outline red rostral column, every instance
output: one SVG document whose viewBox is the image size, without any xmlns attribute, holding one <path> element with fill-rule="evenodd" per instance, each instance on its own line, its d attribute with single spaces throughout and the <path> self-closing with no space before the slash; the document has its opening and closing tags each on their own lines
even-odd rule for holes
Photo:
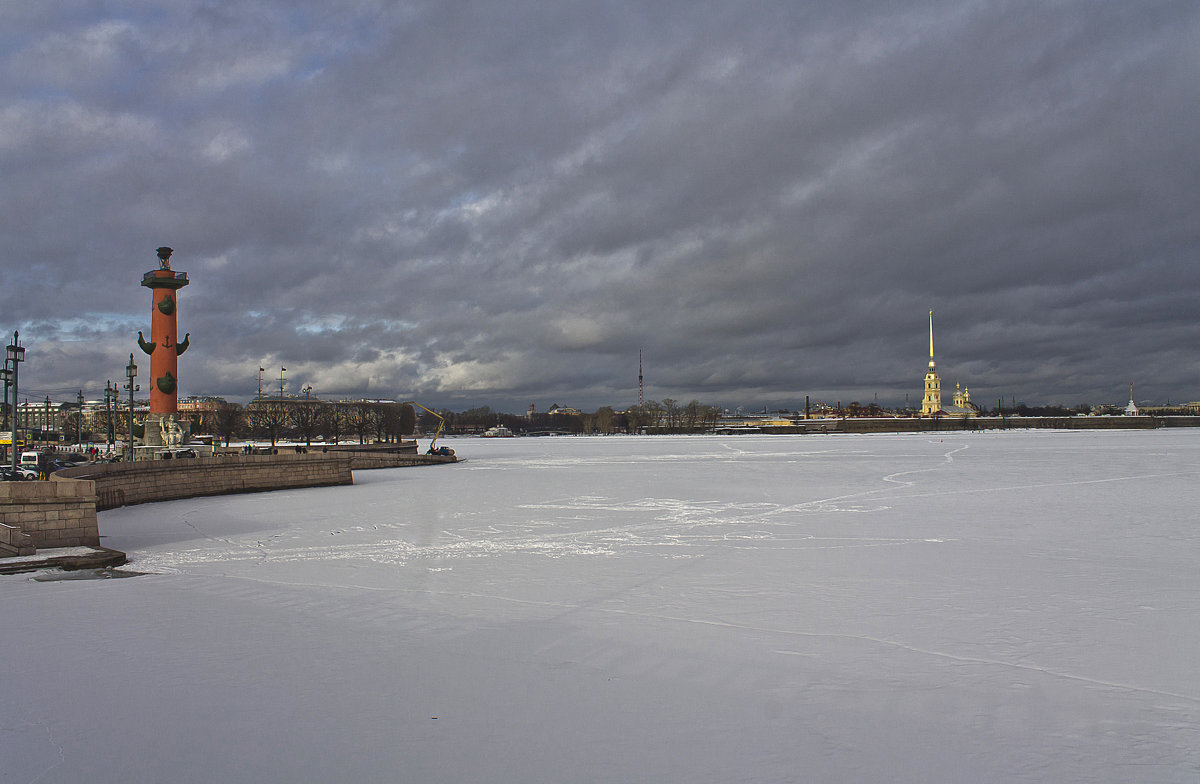
<svg viewBox="0 0 1200 784">
<path fill-rule="evenodd" d="M 178 357 L 188 348 L 190 333 L 180 342 L 177 331 L 177 291 L 189 283 L 186 273 L 171 271 L 169 262 L 173 249 L 168 247 L 159 247 L 157 252 L 161 268 L 144 273 L 141 285 L 150 288 L 153 294 L 151 336 L 151 341 L 147 343 L 142 333 L 138 333 L 139 346 L 150 358 L 150 414 L 176 414 L 178 391 Z"/>
</svg>

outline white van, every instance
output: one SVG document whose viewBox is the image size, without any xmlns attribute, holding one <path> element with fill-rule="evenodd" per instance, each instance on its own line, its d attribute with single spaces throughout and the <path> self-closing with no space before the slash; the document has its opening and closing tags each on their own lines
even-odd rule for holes
<svg viewBox="0 0 1200 784">
<path fill-rule="evenodd" d="M 20 457 L 19 466 L 26 468 L 30 468 L 37 471 L 39 466 L 39 452 L 35 451 L 23 451 Z"/>
</svg>

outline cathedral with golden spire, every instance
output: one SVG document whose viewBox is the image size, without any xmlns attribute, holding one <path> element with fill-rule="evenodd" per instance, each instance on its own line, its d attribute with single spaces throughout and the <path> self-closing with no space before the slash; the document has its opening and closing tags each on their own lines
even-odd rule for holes
<svg viewBox="0 0 1200 784">
<path fill-rule="evenodd" d="M 924 381 L 924 395 L 921 410 L 921 416 L 928 417 L 938 415 L 942 412 L 941 399 L 941 388 L 940 379 L 936 371 L 934 356 L 933 323 L 933 311 L 929 310 L 929 356 L 928 369 Z"/>
<path fill-rule="evenodd" d="M 925 417 L 948 416 L 964 417 L 977 415 L 979 409 L 971 402 L 969 389 L 965 389 L 957 383 L 951 406 L 942 406 L 941 381 L 936 369 L 934 354 L 933 323 L 933 311 L 929 310 L 929 356 L 928 369 L 924 379 L 924 393 L 920 416 Z"/>
</svg>

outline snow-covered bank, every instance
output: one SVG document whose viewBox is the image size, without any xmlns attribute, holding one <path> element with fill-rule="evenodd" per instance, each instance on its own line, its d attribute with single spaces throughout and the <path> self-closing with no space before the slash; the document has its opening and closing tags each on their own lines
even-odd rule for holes
<svg viewBox="0 0 1200 784">
<path fill-rule="evenodd" d="M 177 501 L 101 513 L 102 543 L 129 553 L 132 569 L 158 574 L 126 580 L 38 583 L 21 576 L 0 578 L 5 623 L 0 648 L 8 674 L 0 684 L 0 781 L 912 781 L 1195 781 L 1200 774 L 1200 581 L 1196 510 L 1200 505 L 1200 439 L 1188 431 L 839 436 L 476 439 L 452 444 L 470 461 L 456 466 L 357 473 L 356 486 Z"/>
</svg>

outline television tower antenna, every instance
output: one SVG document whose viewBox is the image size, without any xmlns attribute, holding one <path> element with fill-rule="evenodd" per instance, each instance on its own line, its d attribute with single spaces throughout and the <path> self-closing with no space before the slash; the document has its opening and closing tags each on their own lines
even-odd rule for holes
<svg viewBox="0 0 1200 784">
<path fill-rule="evenodd" d="M 642 351 L 643 350 L 639 349 L 639 372 L 638 376 L 639 390 L 639 399 L 638 403 L 639 407 L 643 405 L 644 401 L 643 391 L 644 393 L 643 378 Z"/>
</svg>

